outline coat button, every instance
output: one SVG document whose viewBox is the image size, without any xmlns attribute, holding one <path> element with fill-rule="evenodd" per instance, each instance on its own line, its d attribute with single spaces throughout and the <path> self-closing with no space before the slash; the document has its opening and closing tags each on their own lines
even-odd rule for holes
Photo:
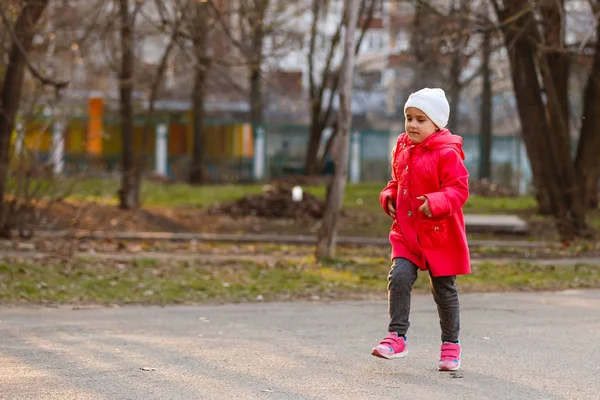
<svg viewBox="0 0 600 400">
<path fill-rule="evenodd" d="M 434 229 L 435 232 L 439 232 L 440 231 L 440 227 L 439 226 L 435 226 Z"/>
<path fill-rule="evenodd" d="M 410 211 L 409 210 L 407 214 L 410 218 L 412 216 L 412 212 Z"/>
<path fill-rule="evenodd" d="M 405 167 L 406 172 L 407 170 L 408 172 L 408 168 L 409 168 L 407 164 Z"/>
<path fill-rule="evenodd" d="M 403 191 L 403 195 L 406 195 L 407 194 L 407 190 L 405 188 Z"/>
</svg>

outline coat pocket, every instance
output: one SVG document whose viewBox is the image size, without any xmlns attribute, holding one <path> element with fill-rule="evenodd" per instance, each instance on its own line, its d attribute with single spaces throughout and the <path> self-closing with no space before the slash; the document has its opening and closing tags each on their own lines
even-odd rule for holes
<svg viewBox="0 0 600 400">
<path fill-rule="evenodd" d="M 438 221 L 426 220 L 422 220 L 420 225 L 419 234 L 419 239 L 423 248 L 433 248 L 444 247 L 448 244 L 449 235 L 448 222 L 445 220 Z"/>
</svg>

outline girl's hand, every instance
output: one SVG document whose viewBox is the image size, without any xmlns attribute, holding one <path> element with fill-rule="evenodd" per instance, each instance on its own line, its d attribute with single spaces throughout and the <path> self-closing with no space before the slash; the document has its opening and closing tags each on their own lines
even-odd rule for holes
<svg viewBox="0 0 600 400">
<path fill-rule="evenodd" d="M 396 216 L 396 211 L 394 203 L 394 199 L 392 197 L 388 197 L 387 202 L 387 206 L 388 214 L 393 218 L 397 217 Z"/>
<path fill-rule="evenodd" d="M 424 202 L 419 208 L 419 211 L 423 212 L 426 215 L 431 218 L 432 216 L 431 210 L 429 206 L 427 197 L 423 196 L 421 196 L 416 199 L 421 200 L 425 201 Z"/>
</svg>

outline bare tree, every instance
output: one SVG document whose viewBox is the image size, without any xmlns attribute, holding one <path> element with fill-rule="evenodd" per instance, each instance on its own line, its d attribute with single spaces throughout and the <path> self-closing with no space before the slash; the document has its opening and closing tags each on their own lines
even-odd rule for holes
<svg viewBox="0 0 600 400">
<path fill-rule="evenodd" d="M 194 82 L 192 95 L 193 111 L 193 153 L 190 174 L 190 183 L 195 184 L 203 183 L 203 146 L 204 104 L 206 91 L 207 77 L 212 64 L 212 45 L 209 40 L 209 34 L 211 30 L 211 25 L 214 24 L 214 18 L 207 4 L 203 3 L 197 3 L 193 6 L 188 21 L 189 25 L 187 29 L 191 37 L 193 51 L 194 73 Z"/>
<path fill-rule="evenodd" d="M 488 31 L 483 34 L 482 53 L 481 59 L 482 61 L 482 66 L 481 70 L 482 74 L 481 109 L 480 120 L 480 130 L 479 147 L 480 149 L 478 175 L 479 179 L 492 179 L 491 162 L 492 138 L 493 136 L 492 131 L 492 96 L 493 98 L 491 79 L 490 60 L 492 51 L 491 46 L 491 39 L 492 33 Z"/>
<path fill-rule="evenodd" d="M 168 33 L 168 28 L 172 29 L 169 35 L 168 42 L 163 51 L 153 76 L 149 89 L 149 96 L 148 109 L 145 117 L 146 121 L 143 132 L 142 145 L 142 152 L 136 166 L 136 188 L 138 200 L 142 176 L 147 166 L 147 150 L 153 126 L 153 119 L 155 111 L 155 104 L 159 94 L 159 89 L 164 82 L 164 78 L 167 68 L 169 59 L 174 48 L 181 33 L 180 29 L 185 16 L 190 12 L 190 0 L 183 0 L 183 2 L 173 2 L 172 18 L 172 22 L 168 24 L 163 24 L 165 30 L 163 33 Z M 161 0 L 156 0 L 159 9 L 164 11 L 165 7 Z"/>
<path fill-rule="evenodd" d="M 514 87 L 522 128 L 522 133 L 538 188 L 546 190 L 561 239 L 566 240 L 589 235 L 590 231 L 585 221 L 585 199 L 589 198 L 586 182 L 598 167 L 597 155 L 600 151 L 600 141 L 588 129 L 598 127 L 595 114 L 596 103 L 586 103 L 597 99 L 599 86 L 594 83 L 596 60 L 590 76 L 585 97 L 584 116 L 593 120 L 582 125 L 579 148 L 576 161 L 572 158 L 570 148 L 571 139 L 568 120 L 569 112 L 565 81 L 568 77 L 568 59 L 564 58 L 567 51 L 565 47 L 565 10 L 563 1 L 539 1 L 540 16 L 536 18 L 531 4 L 513 0 L 505 0 L 502 5 L 498 0 L 491 1 L 498 16 L 509 56 Z M 540 80 L 544 86 L 542 91 Z"/>
<path fill-rule="evenodd" d="M 5 71 L 0 90 L 0 219 L 0 226 L 3 236 L 9 235 L 4 208 L 4 195 L 10 155 L 10 140 L 20 102 L 24 77 L 27 67 L 32 74 L 43 78 L 30 62 L 28 56 L 36 30 L 36 25 L 48 4 L 48 0 L 28 1 L 19 11 L 18 17 L 12 26 L 5 13 L 1 10 L 3 23 L 11 32 L 11 44 L 8 64 Z"/>
<path fill-rule="evenodd" d="M 328 195 L 321 228 L 319 231 L 315 255 L 318 260 L 333 257 L 335 249 L 338 222 L 348 175 L 348 167 L 350 136 L 352 117 L 351 106 L 355 60 L 355 34 L 358 18 L 360 0 L 348 0 L 345 12 L 347 16 L 344 43 L 344 54 L 341 74 L 342 86 L 339 94 L 340 106 L 338 117 L 338 136 L 336 141 L 335 164 L 334 177 Z"/>
<path fill-rule="evenodd" d="M 409 90 L 413 92 L 427 86 L 437 86 L 444 78 L 445 63 L 440 59 L 443 42 L 449 49 L 448 53 L 454 54 L 452 65 L 455 69 L 450 71 L 452 76 L 459 80 L 462 67 L 460 53 L 469 37 L 456 27 L 465 21 L 457 14 L 463 9 L 456 7 L 455 0 L 452 0 L 452 6 L 449 13 L 442 12 L 427 0 L 413 0 L 414 12 L 411 28 L 410 45 L 410 53 L 413 59 L 413 77 Z M 466 3 L 462 0 L 461 3 Z"/>
<path fill-rule="evenodd" d="M 302 9 L 301 0 L 286 1 L 258 0 L 238 0 L 227 3 L 228 7 L 220 6 L 218 0 L 207 0 L 214 12 L 222 33 L 233 47 L 231 53 L 228 57 L 217 57 L 213 54 L 212 66 L 218 63 L 233 67 L 244 66 L 246 75 L 246 84 L 239 84 L 230 79 L 228 83 L 237 90 L 243 92 L 248 100 L 250 112 L 250 122 L 255 130 L 261 127 L 264 123 L 265 93 L 265 73 L 267 61 L 280 57 L 293 48 L 297 38 L 295 27 L 290 27 L 291 23 Z M 228 62 L 223 64 L 223 58 L 227 58 Z M 265 44 L 269 39 L 270 47 Z"/>
<path fill-rule="evenodd" d="M 118 0 L 119 9 L 121 61 L 119 76 L 122 147 L 122 180 L 119 192 L 120 200 L 120 207 L 124 209 L 134 209 L 140 206 L 140 194 L 142 177 L 147 165 L 147 147 L 153 123 L 155 105 L 167 66 L 170 55 L 176 44 L 182 21 L 188 10 L 189 0 L 182 2 L 177 1 L 173 3 L 173 17 L 171 21 L 162 20 L 162 29 L 170 28 L 169 38 L 152 77 L 148 89 L 149 99 L 142 136 L 142 144 L 139 155 L 134 144 L 133 119 L 134 115 L 133 98 L 135 75 L 135 54 L 134 49 L 136 42 L 135 34 L 136 18 L 140 12 L 143 2 L 137 1 L 132 4 L 129 0 Z M 155 2 L 159 11 L 165 10 L 165 5 L 161 0 Z"/>
<path fill-rule="evenodd" d="M 451 31 L 444 34 L 449 36 L 446 41 L 449 48 L 450 60 L 450 65 L 448 73 L 450 105 L 451 109 L 448 126 L 450 130 L 455 131 L 458 126 L 457 124 L 459 116 L 459 106 L 461 99 L 461 92 L 467 86 L 478 76 L 481 71 L 477 70 L 470 77 L 464 78 L 463 73 L 465 67 L 473 56 L 479 51 L 468 49 L 473 37 L 473 30 L 471 26 L 472 14 L 472 0 L 453 0 L 448 17 L 442 20 L 448 21 L 445 25 L 445 31 L 450 27 Z"/>
<path fill-rule="evenodd" d="M 120 201 L 120 207 L 124 209 L 136 209 L 139 204 L 139 183 L 136 178 L 136 162 L 134 142 L 134 117 L 133 98 L 135 58 L 134 53 L 134 25 L 138 7 L 131 11 L 131 0 L 118 0 L 121 48 L 121 66 L 119 76 L 120 110 L 121 118 L 122 154 L 122 176 L 121 187 L 119 191 Z"/>
<path fill-rule="evenodd" d="M 264 58 L 265 20 L 267 11 L 270 6 L 270 0 L 255 0 L 251 7 L 247 7 L 247 3 L 243 2 L 242 13 L 245 17 L 242 23 L 241 27 L 248 26 L 247 30 L 243 29 L 242 34 L 249 39 L 249 44 L 250 52 L 248 55 L 249 71 L 249 81 L 250 87 L 249 94 L 250 114 L 251 123 L 255 128 L 263 124 L 263 98 L 262 77 L 261 68 L 263 64 Z"/>
<path fill-rule="evenodd" d="M 597 209 L 599 200 L 600 164 L 600 157 L 598 156 L 600 148 L 600 112 L 597 107 L 600 105 L 600 1 L 594 0 L 591 3 L 593 12 L 597 16 L 596 21 L 596 42 L 593 63 L 587 82 L 584 94 L 584 107 L 582 119 L 582 123 L 575 161 L 576 179 L 580 186 L 580 191 L 579 195 L 590 208 Z"/>
<path fill-rule="evenodd" d="M 263 99 L 262 68 L 265 57 L 264 50 L 264 39 L 281 27 L 281 21 L 275 21 L 267 22 L 267 14 L 272 6 L 271 0 L 239 0 L 232 3 L 238 5 L 227 13 L 220 10 L 216 4 L 216 0 L 211 0 L 213 7 L 218 13 L 218 17 L 225 32 L 240 54 L 247 68 L 248 78 L 248 89 L 247 94 L 250 107 L 250 120 L 255 129 L 263 123 Z M 230 16 L 234 16 L 238 26 L 232 26 Z M 276 2 L 277 11 L 281 12 L 280 6 L 283 2 Z"/>
<path fill-rule="evenodd" d="M 319 22 L 326 14 L 326 3 L 321 0 L 313 0 L 311 12 L 312 16 L 308 53 L 309 75 L 309 92 L 310 124 L 309 141 L 306 154 L 305 165 L 305 174 L 310 175 L 317 175 L 322 169 L 326 154 L 330 144 L 334 140 L 338 129 L 332 129 L 332 134 L 325 148 L 325 152 L 319 161 L 318 154 L 324 130 L 329 127 L 335 128 L 333 101 L 335 97 L 339 83 L 341 66 L 334 66 L 334 59 L 340 43 L 342 28 L 345 23 L 344 17 L 340 20 L 332 37 L 322 41 L 329 44 L 327 49 L 323 68 L 319 75 L 320 79 L 316 80 L 317 73 L 315 59 L 321 55 L 317 49 L 320 33 L 318 28 Z M 359 25 L 362 31 L 355 44 L 354 52 L 358 54 L 361 44 L 370 25 L 376 8 L 380 0 L 361 0 L 359 12 Z M 325 95 L 329 90 L 328 97 Z"/>
</svg>

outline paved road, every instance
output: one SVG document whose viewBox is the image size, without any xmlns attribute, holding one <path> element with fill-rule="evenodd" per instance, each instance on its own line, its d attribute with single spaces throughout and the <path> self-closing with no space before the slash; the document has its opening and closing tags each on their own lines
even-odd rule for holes
<svg viewBox="0 0 600 400">
<path fill-rule="evenodd" d="M 434 305 L 429 296 L 416 296 L 413 301 L 413 315 L 409 343 L 410 355 L 404 360 L 386 361 L 370 356 L 370 349 L 386 331 L 386 306 L 384 302 L 304 303 L 268 303 L 214 306 L 142 307 L 83 309 L 0 308 L 0 399 L 452 399 L 600 399 L 600 291 L 573 291 L 559 293 L 476 294 L 462 296 L 464 367 L 460 373 L 439 373 L 435 369 L 438 352 L 438 330 Z"/>
</svg>

